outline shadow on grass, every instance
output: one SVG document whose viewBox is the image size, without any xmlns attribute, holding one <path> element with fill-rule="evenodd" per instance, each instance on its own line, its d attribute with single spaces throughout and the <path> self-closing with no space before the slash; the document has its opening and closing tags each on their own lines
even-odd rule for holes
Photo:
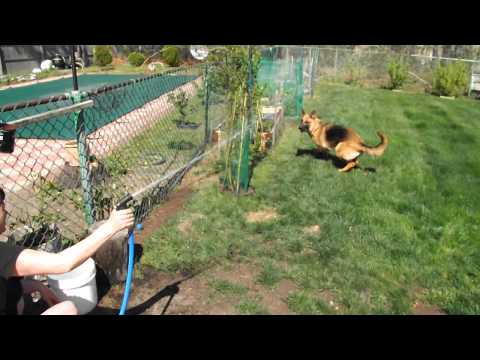
<svg viewBox="0 0 480 360">
<path fill-rule="evenodd" d="M 160 315 L 164 315 L 168 309 L 175 295 L 179 293 L 180 289 L 179 286 L 181 283 L 190 279 L 199 274 L 197 273 L 185 276 L 181 279 L 166 286 L 154 295 L 144 302 L 127 310 L 125 315 L 140 315 L 150 308 L 163 298 L 168 297 L 168 300 L 163 309 Z M 98 306 L 88 315 L 118 315 L 119 311 L 119 308 L 110 308 Z"/>
<path fill-rule="evenodd" d="M 249 180 L 249 184 L 251 183 L 254 173 L 255 169 L 261 162 L 261 161 L 265 159 L 267 155 L 267 153 L 258 152 L 260 153 L 255 153 L 252 158 L 250 163 Z"/>
<path fill-rule="evenodd" d="M 179 285 L 183 282 L 193 278 L 203 272 L 209 269 L 209 265 L 206 268 L 186 274 L 179 280 L 167 285 L 154 295 L 144 302 L 127 310 L 125 315 L 139 315 L 145 312 L 163 298 L 168 297 L 168 301 L 163 308 L 161 315 L 164 315 L 168 309 L 175 295 L 179 293 L 180 290 Z M 97 267 L 97 277 L 98 299 L 99 302 L 111 290 L 111 285 L 106 275 L 101 269 Z M 110 308 L 98 306 L 88 315 L 118 315 L 119 311 L 119 308 Z M 143 248 L 141 244 L 135 244 L 135 263 L 139 262 L 143 253 Z M 123 287 L 119 295 L 118 301 L 121 302 L 123 298 Z"/>
<path fill-rule="evenodd" d="M 344 160 L 339 158 L 338 157 L 327 152 L 316 150 L 318 149 L 297 149 L 296 157 L 303 156 L 307 155 L 319 160 L 330 161 L 335 168 L 340 169 L 344 167 L 348 163 Z M 360 166 L 358 166 L 353 169 L 356 170 L 363 170 L 366 172 L 376 173 L 376 169 L 372 167 L 368 167 L 364 168 Z"/>
</svg>

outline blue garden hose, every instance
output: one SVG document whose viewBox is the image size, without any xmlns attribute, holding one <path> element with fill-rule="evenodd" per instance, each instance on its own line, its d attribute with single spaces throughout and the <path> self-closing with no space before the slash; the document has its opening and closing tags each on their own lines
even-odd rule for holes
<svg viewBox="0 0 480 360">
<path fill-rule="evenodd" d="M 129 231 L 128 244 L 128 259 L 127 278 L 126 278 L 124 294 L 120 310 L 119 315 L 125 315 L 126 310 L 128 305 L 129 298 L 133 275 L 134 269 L 134 230 L 132 227 Z M 133 200 L 132 196 L 128 193 L 119 203 L 116 208 L 118 210 L 126 209 L 128 207 L 128 203 Z M 137 223 L 137 230 L 142 230 L 142 225 Z"/>
</svg>

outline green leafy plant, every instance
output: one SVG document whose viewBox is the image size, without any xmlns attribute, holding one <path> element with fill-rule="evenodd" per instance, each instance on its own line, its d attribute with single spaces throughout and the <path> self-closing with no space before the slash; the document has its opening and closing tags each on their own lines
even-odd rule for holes
<svg viewBox="0 0 480 360">
<path fill-rule="evenodd" d="M 61 72 L 55 69 L 48 69 L 50 70 L 45 70 L 35 75 L 37 80 L 43 79 L 61 74 Z"/>
<path fill-rule="evenodd" d="M 257 301 L 249 299 L 248 299 L 241 301 L 236 307 L 239 313 L 243 315 L 269 315 L 269 313 L 267 309 Z"/>
<path fill-rule="evenodd" d="M 457 97 L 465 94 L 468 88 L 468 70 L 465 64 L 461 62 L 456 62 L 446 65 L 448 66 L 441 65 L 436 68 L 433 77 L 433 86 L 432 91 L 435 95 L 446 96 L 452 96 Z"/>
<path fill-rule="evenodd" d="M 353 56 L 347 60 L 344 70 L 344 82 L 348 85 L 353 85 L 355 86 L 360 85 L 365 76 L 366 72 L 365 68 L 361 65 L 360 60 Z"/>
<path fill-rule="evenodd" d="M 109 174 L 113 177 L 122 175 L 126 175 L 128 172 L 128 167 L 125 163 L 124 161 L 118 161 L 121 160 L 116 156 L 110 156 L 105 159 L 105 166 Z"/>
<path fill-rule="evenodd" d="M 167 146 L 172 149 L 179 150 L 190 150 L 194 148 L 194 144 L 191 142 L 184 140 L 172 140 L 174 141 L 170 141 Z"/>
<path fill-rule="evenodd" d="M 102 220 L 107 219 L 113 207 L 113 194 L 111 194 L 111 187 L 103 185 L 104 186 L 98 186 L 93 189 L 94 191 L 93 197 L 94 207 L 96 211 L 96 220 Z"/>
<path fill-rule="evenodd" d="M 264 96 L 269 98 L 270 99 L 274 98 L 276 89 L 275 85 L 271 83 L 269 83 L 259 87 L 259 88 Z"/>
<path fill-rule="evenodd" d="M 197 91 L 196 93 L 196 97 L 200 100 L 201 105 L 204 106 L 205 104 L 205 88 L 204 86 L 200 86 Z M 209 98 L 209 103 L 211 103 L 210 99 Z M 210 93 L 209 95 L 211 95 Z M 211 96 L 210 97 L 211 99 Z"/>
<path fill-rule="evenodd" d="M 61 213 L 57 212 L 50 212 L 49 209 L 51 204 L 56 201 L 61 199 L 62 195 L 62 190 L 52 181 L 40 176 L 36 185 L 36 191 L 35 196 L 38 203 L 38 214 L 31 216 L 31 222 L 30 226 L 35 229 L 43 226 L 47 224 L 51 224 L 61 220 L 65 220 L 65 217 Z"/>
<path fill-rule="evenodd" d="M 135 67 L 139 67 L 140 66 L 145 62 L 145 57 L 142 53 L 138 52 L 131 52 L 128 56 L 128 60 L 129 64 Z"/>
<path fill-rule="evenodd" d="M 284 111 L 286 116 L 294 116 L 296 112 L 296 107 L 295 90 L 296 89 L 291 86 L 287 86 L 289 87 L 285 87 L 284 91 L 283 102 Z"/>
<path fill-rule="evenodd" d="M 183 124 L 183 123 L 187 122 L 185 121 L 188 112 L 187 109 L 189 105 L 189 99 L 185 91 L 180 91 L 176 93 L 172 93 L 168 95 L 168 99 L 171 104 L 175 106 L 176 109 L 180 116 L 180 119 L 176 119 L 175 121 Z"/>
<path fill-rule="evenodd" d="M 181 58 L 180 49 L 180 48 L 174 45 L 169 45 L 165 46 L 162 52 L 162 58 L 168 65 L 172 67 L 175 67 L 179 66 Z"/>
<path fill-rule="evenodd" d="M 225 148 L 225 175 L 222 179 L 225 188 L 231 190 L 239 191 L 241 181 L 246 181 L 240 179 L 240 169 L 243 162 L 243 158 L 246 152 L 252 152 L 251 146 L 245 141 L 248 133 L 247 127 L 254 124 L 249 124 L 248 103 L 248 89 L 249 65 L 248 48 L 239 46 L 226 46 L 216 51 L 210 53 L 209 60 L 216 62 L 216 66 L 209 73 L 209 82 L 211 93 L 222 95 L 226 98 L 227 102 L 228 115 L 225 124 L 225 132 L 226 138 L 231 138 L 239 131 L 241 135 L 237 140 L 229 142 Z M 260 52 L 254 49 L 252 59 L 252 68 L 253 78 L 252 97 L 254 110 L 258 107 L 262 93 L 256 81 L 261 57 Z M 250 161 L 250 168 L 252 165 L 252 161 Z M 245 149 L 245 145 L 250 147 Z"/>
<path fill-rule="evenodd" d="M 266 132 L 271 132 L 273 129 L 273 122 L 271 121 L 266 121 L 264 120 L 260 123 L 262 124 L 261 131 Z"/>
<path fill-rule="evenodd" d="M 390 79 L 390 89 L 396 89 L 401 88 L 405 82 L 408 76 L 408 66 L 406 62 L 405 62 L 403 58 L 392 58 L 388 64 L 388 68 L 387 68 Z"/>
<path fill-rule="evenodd" d="M 94 64 L 98 66 L 103 67 L 108 65 L 111 64 L 113 59 L 110 46 L 106 45 L 96 45 L 94 49 Z"/>
</svg>

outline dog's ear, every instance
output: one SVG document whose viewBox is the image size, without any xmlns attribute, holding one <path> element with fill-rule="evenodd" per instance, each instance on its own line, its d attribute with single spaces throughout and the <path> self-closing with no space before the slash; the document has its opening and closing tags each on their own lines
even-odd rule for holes
<svg viewBox="0 0 480 360">
<path fill-rule="evenodd" d="M 314 118 L 312 117 L 316 116 L 316 111 L 312 111 L 310 114 L 310 117 Z"/>
</svg>

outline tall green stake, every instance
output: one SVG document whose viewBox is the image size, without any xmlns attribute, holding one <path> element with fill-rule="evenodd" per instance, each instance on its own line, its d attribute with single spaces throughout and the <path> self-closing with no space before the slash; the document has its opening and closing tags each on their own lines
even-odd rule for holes
<svg viewBox="0 0 480 360">
<path fill-rule="evenodd" d="M 204 73 L 204 98 L 205 116 L 204 118 L 205 122 L 204 127 L 205 125 L 205 144 L 208 144 L 210 141 L 209 117 L 209 95 L 208 74 L 208 64 L 205 64 Z"/>
<path fill-rule="evenodd" d="M 249 46 L 248 51 L 248 80 L 247 84 L 248 98 L 247 107 L 248 105 L 247 114 L 247 125 L 244 129 L 241 158 L 240 171 L 239 179 L 240 187 L 243 191 L 248 191 L 250 178 L 250 173 L 249 162 L 250 164 L 249 156 L 253 118 L 252 114 L 253 102 L 253 88 L 254 84 L 253 71 L 253 50 L 252 46 Z"/>
<path fill-rule="evenodd" d="M 296 74 L 296 94 L 295 98 L 296 110 L 296 114 L 295 114 L 298 119 L 304 106 L 304 90 L 303 67 L 303 61 L 304 63 L 303 54 L 303 49 L 301 53 L 302 56 L 296 56 L 296 64 L 295 68 Z"/>
</svg>

